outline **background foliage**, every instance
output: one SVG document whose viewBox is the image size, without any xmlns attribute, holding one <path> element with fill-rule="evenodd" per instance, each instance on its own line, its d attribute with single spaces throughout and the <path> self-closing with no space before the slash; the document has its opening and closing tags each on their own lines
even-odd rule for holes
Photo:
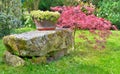
<svg viewBox="0 0 120 74">
<path fill-rule="evenodd" d="M 98 8 L 97 15 L 100 17 L 102 17 L 107 19 L 111 21 L 112 23 L 112 24 L 116 25 L 120 30 L 120 0 L 102 0 L 104 1 L 100 1 L 98 4 Z"/>
<path fill-rule="evenodd" d="M 73 6 L 75 6 L 82 3 L 80 2 L 83 1 L 83 3 L 91 3 L 91 2 L 95 5 L 96 9 L 96 13 L 95 14 L 100 17 L 105 18 L 109 20 L 120 29 L 120 20 L 119 22 L 120 16 L 120 0 L 0 0 L 0 37 L 4 36 L 5 35 L 10 34 L 10 30 L 16 28 L 18 28 L 24 25 L 26 28 L 26 26 L 29 27 L 34 27 L 34 21 L 33 23 L 32 18 L 31 16 L 22 14 L 22 12 L 26 12 L 26 11 L 30 12 L 32 10 L 39 10 L 37 9 L 44 10 L 50 10 L 50 7 L 59 6 L 70 6 L 68 5 Z M 22 5 L 21 3 L 22 1 Z"/>
<path fill-rule="evenodd" d="M 40 0 L 39 7 L 40 10 L 50 10 L 50 7 L 59 6 L 65 6 L 63 5 L 68 6 L 70 6 L 68 5 L 73 6 L 74 6 L 78 5 L 80 0 Z"/>
<path fill-rule="evenodd" d="M 42 10 L 50 10 L 50 7 L 58 6 L 62 6 L 66 5 L 64 6 L 72 5 L 77 6 L 75 5 L 81 4 L 81 1 L 85 3 L 87 2 L 88 3 L 93 3 L 95 5 L 96 9 L 96 13 L 95 14 L 100 17 L 105 18 L 110 21 L 120 29 L 120 20 L 119 22 L 120 14 L 120 0 L 41 0 L 39 4 L 39 9 Z"/>
<path fill-rule="evenodd" d="M 1 0 L 0 3 L 1 3 L 0 16 L 0 37 L 4 36 L 5 35 L 10 34 L 10 29 L 12 29 L 20 27 L 22 23 L 21 20 L 22 12 L 21 8 L 22 4 L 21 6 L 21 0 Z"/>
<path fill-rule="evenodd" d="M 34 10 L 38 10 L 38 9 L 46 11 L 44 10 L 50 10 L 50 7 L 61 6 L 65 6 L 63 5 L 67 6 L 71 5 L 69 6 L 76 6 L 82 3 L 81 2 L 85 3 L 83 4 L 89 3 L 87 4 L 92 3 L 94 4 L 96 8 L 96 12 L 95 14 L 100 17 L 105 18 L 110 21 L 120 29 L 120 20 L 119 22 L 120 14 L 120 7 L 119 9 L 120 5 L 120 0 L 22 0 L 23 2 L 23 8 L 30 12 L 30 11 Z M 22 23 L 26 25 L 25 21 L 26 22 L 29 23 L 33 23 L 31 19 L 31 17 L 26 20 L 24 18 L 24 23 Z"/>
<path fill-rule="evenodd" d="M 31 10 L 38 10 L 38 8 L 39 2 L 42 0 L 22 0 L 23 6 L 23 7 L 27 9 L 29 13 Z"/>
<path fill-rule="evenodd" d="M 9 17 L 5 14 L 0 12 L 0 37 L 4 37 L 2 36 L 10 34 L 10 29 L 8 25 L 10 22 L 7 22 Z"/>
</svg>

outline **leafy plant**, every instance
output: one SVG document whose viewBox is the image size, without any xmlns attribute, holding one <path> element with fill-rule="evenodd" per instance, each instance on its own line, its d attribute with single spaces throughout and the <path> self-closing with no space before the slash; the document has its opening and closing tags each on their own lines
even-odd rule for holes
<svg viewBox="0 0 120 74">
<path fill-rule="evenodd" d="M 8 25 L 9 24 L 11 23 L 7 22 L 8 20 L 8 16 L 5 14 L 4 13 L 0 12 L 0 38 L 6 35 L 10 34 L 10 29 Z"/>
<path fill-rule="evenodd" d="M 34 11 L 30 11 L 32 12 L 30 13 L 33 18 L 39 20 L 40 21 L 45 20 L 49 20 L 53 22 L 56 22 L 58 19 L 60 15 L 58 12 L 45 11 L 35 10 Z"/>
<path fill-rule="evenodd" d="M 40 0 L 39 5 L 39 9 L 41 10 L 45 10 L 43 11 L 48 10 L 50 10 L 50 7 L 60 6 L 64 6 L 65 4 L 65 6 L 74 5 L 74 6 L 79 4 L 79 1 L 81 0 Z"/>
<path fill-rule="evenodd" d="M 38 8 L 40 0 L 24 0 L 22 1 L 23 5 L 23 8 L 26 8 L 30 14 L 31 9 L 32 10 L 38 10 Z"/>
<path fill-rule="evenodd" d="M 104 1 L 100 1 L 98 4 L 99 8 L 97 12 L 97 16 L 105 18 L 108 20 L 109 20 L 113 23 L 112 24 L 116 25 L 120 30 L 120 20 L 119 22 L 120 16 L 120 0 L 102 0 Z"/>
<path fill-rule="evenodd" d="M 25 27 L 35 28 L 35 25 L 31 15 L 27 12 L 24 12 L 23 15 L 23 19 L 24 23 L 23 23 Z"/>
<path fill-rule="evenodd" d="M 22 13 L 21 8 L 21 0 L 1 0 L 0 3 L 1 3 L 0 7 L 1 5 L 0 12 L 0 37 L 2 37 L 2 36 L 10 34 L 10 29 L 12 29 L 17 28 L 22 26 L 21 23 L 22 25 L 21 18 Z"/>
<path fill-rule="evenodd" d="M 51 2 L 53 2 L 53 0 L 42 0 L 39 2 L 39 8 L 40 10 L 44 10 L 45 11 L 45 10 L 50 10 L 50 7 L 52 4 L 56 4 Z M 56 0 L 55 0 L 56 1 Z M 57 0 L 58 1 L 58 0 Z"/>
<path fill-rule="evenodd" d="M 58 21 L 57 25 L 58 27 L 62 27 L 62 28 L 64 27 L 74 29 L 74 35 L 75 37 L 76 29 L 80 29 L 84 30 L 82 29 L 87 29 L 93 34 L 95 34 L 93 38 L 95 39 L 96 44 L 94 45 L 95 49 L 99 44 L 102 48 L 104 48 L 104 44 L 101 43 L 105 43 L 107 38 L 110 34 L 110 31 L 109 30 L 112 26 L 110 21 L 104 20 L 106 19 L 96 17 L 93 13 L 92 15 L 93 12 L 90 12 L 94 10 L 93 9 L 89 7 L 84 7 L 84 9 L 88 10 L 87 11 L 86 13 L 81 10 L 82 8 L 83 10 L 83 7 L 78 6 L 74 7 L 76 6 L 65 6 L 61 7 L 60 6 L 56 7 L 55 8 L 53 7 L 52 9 L 57 11 L 61 11 L 61 15 Z M 87 40 L 87 42 L 93 43 L 89 40 L 88 36 L 85 36 L 84 33 L 81 33 L 79 37 L 85 40 Z"/>
<path fill-rule="evenodd" d="M 0 12 L 2 8 L 2 1 L 0 1 Z"/>
</svg>

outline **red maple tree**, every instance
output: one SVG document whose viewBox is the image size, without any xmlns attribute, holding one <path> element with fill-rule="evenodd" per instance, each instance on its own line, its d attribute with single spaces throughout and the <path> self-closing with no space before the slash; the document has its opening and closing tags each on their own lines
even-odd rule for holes
<svg viewBox="0 0 120 74">
<path fill-rule="evenodd" d="M 51 7 L 51 9 L 55 11 L 59 11 L 61 14 L 59 20 L 58 18 L 58 23 L 56 25 L 59 27 L 65 28 L 69 28 L 74 29 L 74 35 L 75 37 L 76 29 L 89 30 L 90 33 L 95 34 L 94 39 L 96 43 L 94 46 L 96 48 L 98 47 L 98 43 L 100 47 L 104 48 L 105 46 L 105 44 L 103 44 L 107 41 L 106 40 L 111 33 L 110 30 L 112 27 L 115 28 L 115 26 L 112 26 L 111 22 L 107 20 L 106 20 L 103 18 L 98 17 L 93 14 L 94 12 L 94 8 L 88 7 L 90 6 L 86 7 L 88 6 L 84 7 L 76 6 L 77 7 L 73 6 L 58 6 L 54 7 Z M 79 37 L 83 39 L 89 41 L 87 42 L 93 43 L 89 40 L 90 39 L 83 34 L 85 33 L 81 33 Z M 83 10 L 83 9 L 86 11 L 85 13 Z"/>
</svg>

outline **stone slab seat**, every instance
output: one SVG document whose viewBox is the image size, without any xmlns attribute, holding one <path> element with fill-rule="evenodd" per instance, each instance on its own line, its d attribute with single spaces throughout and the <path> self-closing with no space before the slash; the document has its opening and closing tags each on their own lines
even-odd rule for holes
<svg viewBox="0 0 120 74">
<path fill-rule="evenodd" d="M 3 38 L 3 42 L 5 46 L 9 52 L 15 55 L 22 56 L 24 57 L 25 56 L 31 57 L 36 56 L 43 56 L 48 55 L 46 54 L 54 51 L 64 50 L 68 50 L 72 48 L 72 42 L 73 44 L 72 35 L 72 31 L 71 31 L 67 29 L 59 29 L 59 30 L 43 31 L 33 31 L 20 34 L 15 34 L 7 36 L 6 36 Z"/>
</svg>

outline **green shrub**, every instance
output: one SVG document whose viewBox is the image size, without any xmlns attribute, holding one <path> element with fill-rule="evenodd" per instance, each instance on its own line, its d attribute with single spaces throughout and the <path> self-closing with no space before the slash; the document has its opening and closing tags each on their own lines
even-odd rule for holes
<svg viewBox="0 0 120 74">
<path fill-rule="evenodd" d="M 112 23 L 112 24 L 116 25 L 120 30 L 120 0 L 102 0 L 104 1 L 100 1 L 98 7 L 99 5 L 99 11 L 98 9 L 97 14 L 100 18 L 101 17 L 105 18 L 111 21 Z"/>
<path fill-rule="evenodd" d="M 73 5 L 78 5 L 79 4 L 79 0 L 40 0 L 39 7 L 40 10 L 45 10 L 43 11 L 48 10 L 50 10 L 50 7 L 61 6 L 66 5 L 64 6 Z"/>
<path fill-rule="evenodd" d="M 2 1 L 0 1 L 0 10 L 1 12 L 2 5 Z"/>
<path fill-rule="evenodd" d="M 2 12 L 6 14 L 8 17 L 9 15 L 9 21 L 11 24 L 9 25 L 13 28 L 16 28 L 21 26 L 22 24 L 21 18 L 22 14 L 21 6 L 22 8 L 21 0 L 2 0 Z"/>
<path fill-rule="evenodd" d="M 31 13 L 30 13 L 33 18 L 41 21 L 44 20 L 49 20 L 53 22 L 56 22 L 58 19 L 60 15 L 60 13 L 56 12 L 46 11 L 34 10 L 35 11 L 31 11 Z"/>
<path fill-rule="evenodd" d="M 31 15 L 27 12 L 24 12 L 23 15 L 23 21 L 24 27 L 26 27 L 35 28 L 35 24 L 33 20 Z"/>
<path fill-rule="evenodd" d="M 21 16 L 22 16 L 21 4 L 21 0 L 1 0 L 0 3 L 1 8 L 0 9 L 0 37 L 10 34 L 10 30 L 16 28 L 18 28 L 22 26 Z"/>
<path fill-rule="evenodd" d="M 65 0 L 40 0 L 39 5 L 39 9 L 41 10 L 45 10 L 43 11 L 48 10 L 50 10 L 50 7 L 57 6 L 63 6 L 64 5 L 63 2 Z"/>
<path fill-rule="evenodd" d="M 51 0 L 41 0 L 39 3 L 39 9 L 41 10 L 45 10 L 43 11 L 47 10 L 50 10 L 50 7 L 53 1 Z"/>
<path fill-rule="evenodd" d="M 11 23 L 7 22 L 8 20 L 8 16 L 5 14 L 1 12 L 0 13 L 0 38 L 6 35 L 10 34 L 10 29 L 8 24 L 9 24 Z"/>
<path fill-rule="evenodd" d="M 104 1 L 102 0 L 92 0 L 92 4 L 96 6 L 97 8 L 99 4 L 99 2 Z"/>
<path fill-rule="evenodd" d="M 1 1 L 0 15 L 0 37 L 2 37 L 6 35 L 10 34 L 10 30 L 16 28 L 21 27 L 22 26 L 21 17 L 22 13 L 21 8 L 21 0 L 1 0 L 0 3 Z"/>
<path fill-rule="evenodd" d="M 42 0 L 24 0 L 22 1 L 23 7 L 23 8 L 27 10 L 29 12 L 32 10 L 38 10 L 39 2 Z"/>
</svg>

